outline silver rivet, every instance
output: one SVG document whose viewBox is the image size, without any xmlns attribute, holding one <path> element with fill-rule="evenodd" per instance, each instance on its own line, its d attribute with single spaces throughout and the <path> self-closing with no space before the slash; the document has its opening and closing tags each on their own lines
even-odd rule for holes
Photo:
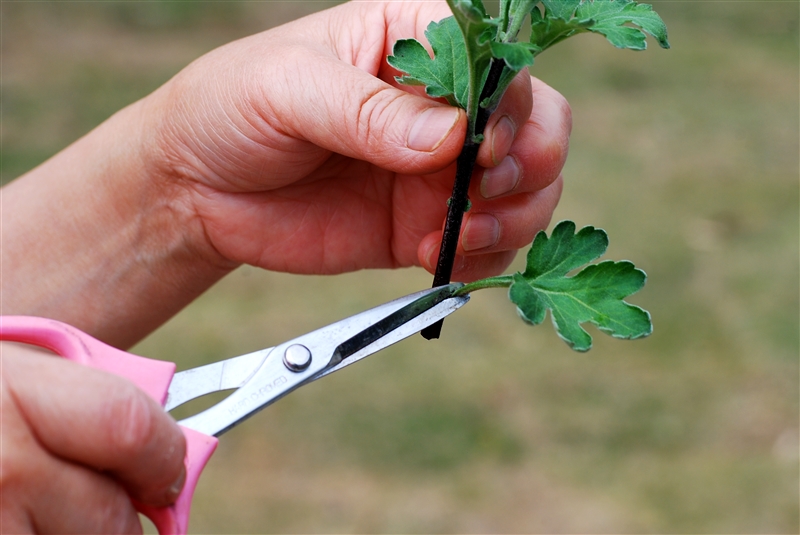
<svg viewBox="0 0 800 535">
<path fill-rule="evenodd" d="M 288 347 L 285 351 L 283 360 L 285 365 L 289 370 L 297 372 L 305 370 L 310 364 L 312 360 L 312 356 L 310 350 L 304 346 L 299 344 L 295 344 Z"/>
</svg>

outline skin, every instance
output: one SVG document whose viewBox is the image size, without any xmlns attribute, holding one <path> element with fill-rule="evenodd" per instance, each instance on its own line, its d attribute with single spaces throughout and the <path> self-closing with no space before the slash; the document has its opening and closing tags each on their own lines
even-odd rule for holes
<svg viewBox="0 0 800 535">
<path fill-rule="evenodd" d="M 416 37 L 422 41 L 427 23 L 450 15 L 445 3 L 366 2 L 346 4 L 229 44 L 199 58 L 157 91 L 124 109 L 60 153 L 2 189 L 2 313 L 45 316 L 65 321 L 112 345 L 125 348 L 138 341 L 241 263 L 284 272 L 330 274 L 366 268 L 422 267 L 433 272 L 455 168 L 467 125 L 464 112 L 427 98 L 416 88 L 399 87 L 385 58 L 398 38 Z M 6 343 L 2 348 L 1 518 L 4 530 L 15 532 L 135 532 L 141 529 L 127 496 L 152 505 L 171 504 L 182 484 L 183 437 L 172 419 L 154 402 L 123 379 Z M 572 118 L 564 98 L 541 82 L 521 73 L 488 124 L 470 194 L 474 206 L 465 219 L 453 279 L 467 281 L 501 273 L 538 230 L 546 227 L 559 198 Z"/>
</svg>

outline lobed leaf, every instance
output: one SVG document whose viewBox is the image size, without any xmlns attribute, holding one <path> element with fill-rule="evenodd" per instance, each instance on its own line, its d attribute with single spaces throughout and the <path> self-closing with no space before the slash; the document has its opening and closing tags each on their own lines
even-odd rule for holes
<svg viewBox="0 0 800 535">
<path fill-rule="evenodd" d="M 496 88 L 492 94 L 480 102 L 480 106 L 493 112 L 501 99 L 506 89 L 517 74 L 524 68 L 533 64 L 535 49 L 530 43 L 510 42 L 512 43 L 498 42 L 491 42 L 493 57 L 504 60 L 505 64 Z"/>
<path fill-rule="evenodd" d="M 582 20 L 571 18 L 564 18 L 548 15 L 544 16 L 535 8 L 531 13 L 531 44 L 535 49 L 538 54 L 557 43 L 571 36 L 587 31 L 595 22 L 591 20 Z"/>
<path fill-rule="evenodd" d="M 479 143 L 482 139 L 481 133 L 474 131 L 477 116 L 480 97 L 493 56 L 492 45 L 497 35 L 497 22 L 489 16 L 480 0 L 446 0 L 461 31 L 466 58 L 468 86 L 468 95 L 465 108 L 468 116 L 468 135 L 473 142 Z"/>
<path fill-rule="evenodd" d="M 663 21 L 649 4 L 639 4 L 632 0 L 598 0 L 590 1 L 584 0 L 578 7 L 575 13 L 576 18 L 584 20 L 592 19 L 595 23 L 588 30 L 602 34 L 616 47 L 642 50 L 646 48 L 646 41 L 645 32 L 651 34 L 658 42 L 661 47 L 666 48 L 670 47 L 667 36 L 667 28 Z M 641 30 L 624 25 L 630 23 L 640 26 Z"/>
<path fill-rule="evenodd" d="M 435 98 L 444 98 L 452 105 L 466 108 L 469 88 L 468 69 L 463 40 L 459 27 L 453 17 L 449 17 L 439 22 L 431 22 L 425 32 L 434 54 L 432 59 L 423 45 L 414 39 L 397 40 L 393 48 L 392 55 L 387 57 L 388 64 L 407 74 L 395 78 L 398 82 L 408 85 L 426 85 L 426 94 Z"/>
<path fill-rule="evenodd" d="M 646 33 L 652 35 L 664 49 L 669 47 L 666 25 L 649 4 L 640 4 L 633 0 L 542 0 L 545 11 L 544 15 L 537 10 L 533 10 L 531 14 L 532 33 L 530 42 L 541 51 L 566 38 L 579 33 L 592 32 L 604 35 L 611 44 L 619 48 L 642 50 L 646 48 Z M 628 26 L 632 24 L 639 27 Z"/>
<path fill-rule="evenodd" d="M 499 42 L 491 42 L 491 49 L 493 57 L 504 60 L 507 66 L 512 70 L 518 72 L 524 68 L 534 64 L 533 47 L 530 43 L 518 42 L 509 43 Z"/>
<path fill-rule="evenodd" d="M 579 4 L 581 4 L 582 0 L 542 0 L 542 3 L 549 17 L 559 18 L 561 19 L 568 20 L 572 18 Z"/>
<path fill-rule="evenodd" d="M 586 351 L 592 347 L 592 337 L 581 327 L 581 323 L 593 323 L 603 332 L 618 338 L 632 339 L 649 335 L 653 331 L 649 312 L 622 300 L 642 288 L 646 280 L 646 274 L 627 261 L 616 262 L 607 261 L 587 266 L 575 276 L 567 276 L 569 272 L 598 258 L 605 252 L 608 242 L 606 232 L 592 227 L 585 227 L 575 234 L 575 224 L 570 221 L 558 223 L 549 239 L 543 231 L 537 235 L 528 254 L 528 264 L 525 272 L 514 274 L 508 296 L 516 304 L 520 317 L 532 324 L 540 324 L 549 309 L 558 334 L 575 350 Z"/>
<path fill-rule="evenodd" d="M 527 255 L 527 266 L 522 275 L 528 279 L 566 276 L 569 272 L 598 258 L 604 254 L 608 246 L 607 234 L 603 230 L 588 226 L 583 228 L 576 234 L 576 224 L 571 221 L 563 221 L 555 227 L 549 238 L 543 230 L 538 233 Z"/>
<path fill-rule="evenodd" d="M 533 0 L 501 0 L 501 19 L 491 19 L 480 0 L 447 0 L 454 16 L 430 24 L 425 33 L 433 51 L 432 59 L 422 45 L 414 39 L 399 40 L 388 58 L 389 64 L 406 74 L 395 78 L 401 83 L 409 85 L 424 85 L 429 96 L 446 99 L 450 104 L 466 109 L 472 125 L 479 105 L 491 111 L 495 108 L 509 83 L 520 70 L 533 64 L 535 56 L 551 46 L 578 33 L 594 32 L 604 35 L 615 47 L 639 50 L 646 48 L 646 33 L 654 36 L 662 47 L 669 48 L 666 25 L 650 5 L 640 4 L 633 0 L 542 0 L 540 9 Z M 505 61 L 505 66 L 496 89 L 489 97 L 478 103 L 492 58 Z M 531 37 L 528 43 L 515 42 L 519 22 L 529 14 L 531 21 Z"/>
</svg>

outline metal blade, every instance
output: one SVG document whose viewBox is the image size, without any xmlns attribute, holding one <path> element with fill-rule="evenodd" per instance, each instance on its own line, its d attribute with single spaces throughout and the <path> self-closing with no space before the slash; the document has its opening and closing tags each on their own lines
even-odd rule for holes
<svg viewBox="0 0 800 535">
<path fill-rule="evenodd" d="M 273 348 L 267 348 L 252 353 L 183 371 L 175 374 L 170 385 L 165 406 L 165 410 L 169 411 L 189 401 L 210 393 L 237 388 L 241 387 L 260 367 Z"/>
<path fill-rule="evenodd" d="M 309 382 L 314 381 L 344 368 L 421 331 L 421 330 L 447 316 L 463 306 L 469 301 L 469 295 L 455 297 L 445 297 L 432 307 L 428 308 L 433 300 L 427 301 L 423 298 L 386 318 L 381 325 L 374 326 L 374 331 L 378 331 L 382 328 L 386 328 L 390 332 L 377 336 L 372 332 L 364 331 L 337 349 L 340 353 L 350 353 L 340 363 L 326 370 Z"/>
<path fill-rule="evenodd" d="M 346 366 L 421 330 L 428 325 L 445 317 L 467 302 L 468 297 L 452 297 L 452 293 L 461 285 L 455 285 L 426 290 L 390 302 L 289 341 L 273 348 L 260 367 L 241 387 L 219 403 L 196 415 L 182 420 L 180 424 L 208 435 L 218 436 L 299 387 L 316 379 L 318 375 L 340 365 Z M 299 371 L 289 365 L 289 355 L 295 351 L 307 353 L 307 363 Z M 422 298 L 422 304 L 414 303 Z"/>
</svg>

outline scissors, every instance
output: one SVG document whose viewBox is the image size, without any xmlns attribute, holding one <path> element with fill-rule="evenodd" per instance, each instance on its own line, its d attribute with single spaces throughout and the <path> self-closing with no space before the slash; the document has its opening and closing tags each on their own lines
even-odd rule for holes
<svg viewBox="0 0 800 535">
<path fill-rule="evenodd" d="M 192 497 L 200 475 L 218 443 L 217 437 L 269 405 L 298 388 L 352 364 L 418 332 L 454 312 L 469 300 L 469 295 L 456 296 L 455 292 L 464 284 L 454 283 L 449 285 L 413 293 L 275 346 L 177 373 L 175 363 L 144 358 L 109 346 L 62 322 L 43 318 L 23 316 L 0 316 L 0 340 L 22 342 L 46 348 L 67 359 L 127 378 L 155 399 L 168 411 L 188 401 L 213 392 L 234 390 L 228 397 L 205 410 L 178 422 L 185 436 L 187 449 L 185 459 L 187 477 L 183 491 L 171 507 L 157 508 L 134 502 L 136 509 L 152 520 L 160 534 L 186 534 Z"/>
</svg>

